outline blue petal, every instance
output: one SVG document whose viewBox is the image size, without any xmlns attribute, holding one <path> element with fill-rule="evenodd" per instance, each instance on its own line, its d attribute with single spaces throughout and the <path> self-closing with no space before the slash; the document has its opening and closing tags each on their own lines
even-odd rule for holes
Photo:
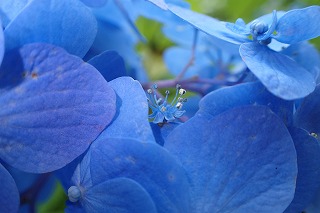
<svg viewBox="0 0 320 213">
<path fill-rule="evenodd" d="M 152 199 L 146 190 L 138 183 L 131 179 L 121 177 L 113 179 L 94 186 L 86 191 L 84 199 L 82 204 L 86 212 L 105 213 L 103 212 L 128 213 L 158 213 Z"/>
<path fill-rule="evenodd" d="M 6 39 L 6 49 L 9 50 L 23 45 L 28 43 L 41 42 L 50 43 L 62 47 L 72 54 L 83 57 L 89 49 L 93 42 L 97 31 L 97 23 L 91 11 L 78 0 L 60 1 L 62 0 L 36 0 L 30 2 L 24 9 L 7 27 L 4 32 Z"/>
<path fill-rule="evenodd" d="M 296 152 L 290 134 L 280 119 L 271 112 L 266 106 L 244 106 L 227 111 L 211 119 L 205 114 L 198 114 L 185 123 L 175 128 L 168 137 L 164 147 L 178 158 L 189 176 L 192 188 L 191 192 L 193 203 L 193 212 L 209 213 L 214 212 L 283 212 L 290 203 L 294 194 L 297 172 Z"/>
<path fill-rule="evenodd" d="M 164 10 L 168 10 L 168 6 L 164 0 L 146 0 L 148 1 L 159 7 Z"/>
<path fill-rule="evenodd" d="M 287 55 L 294 59 L 296 62 L 310 72 L 314 77 L 316 80 L 319 76 L 320 70 L 320 55 L 317 49 L 311 44 L 307 42 L 301 42 L 299 43 L 290 45 L 290 46 L 282 51 L 282 53 Z"/>
<path fill-rule="evenodd" d="M 163 146 L 166 140 L 166 138 L 173 129 L 177 127 L 181 123 L 168 122 L 167 123 L 163 123 L 163 125 L 156 124 L 154 123 L 150 123 L 150 125 L 152 129 L 153 133 L 155 137 L 156 142 L 160 145 Z"/>
<path fill-rule="evenodd" d="M 0 186 L 1 190 L 0 197 L 0 212 L 18 212 L 19 204 L 19 193 L 15 183 L 12 177 L 8 171 L 0 164 Z"/>
<path fill-rule="evenodd" d="M 90 7 L 100 7 L 104 6 L 107 2 L 109 0 L 81 0 L 83 3 Z"/>
<path fill-rule="evenodd" d="M 315 87 L 315 81 L 313 77 L 309 72 L 299 65 L 289 57 L 282 54 L 274 51 L 265 46 L 257 43 L 253 42 L 251 43 L 245 43 L 240 46 L 240 54 L 243 60 L 251 71 L 267 88 L 270 92 L 277 96 L 286 100 L 290 100 L 297 99 L 304 97 L 311 93 Z"/>
<path fill-rule="evenodd" d="M 211 17 L 198 13 L 192 11 L 184 8 L 172 5 L 169 5 L 169 10 L 181 18 L 200 30 L 210 35 L 218 38 L 232 43 L 237 44 L 243 43 L 249 41 L 247 37 L 233 32 L 226 27 L 226 23 L 220 21 Z"/>
<path fill-rule="evenodd" d="M 117 95 L 117 111 L 113 121 L 106 130 L 101 133 L 97 140 L 103 140 L 106 138 L 131 138 L 140 140 L 146 142 L 154 142 L 155 140 L 153 136 L 151 128 L 148 121 L 148 107 L 147 98 L 145 93 L 140 83 L 137 81 L 129 77 L 121 77 L 109 82 L 109 85 L 113 88 Z"/>
<path fill-rule="evenodd" d="M 0 1 L 0 19 L 3 23 L 4 28 L 5 27 L 21 12 L 28 2 L 32 1 L 30 0 L 4 0 Z"/>
<path fill-rule="evenodd" d="M 249 83 L 244 83 L 239 85 L 222 88 L 214 91 L 203 97 L 199 104 L 200 109 L 199 113 L 207 113 L 213 116 L 215 116 L 223 112 L 238 106 L 249 105 L 263 105 L 267 106 L 274 112 L 287 124 L 291 123 L 292 119 L 293 109 L 293 101 L 286 101 L 275 96 L 268 92 L 266 88 L 259 82 L 251 82 Z"/>
<path fill-rule="evenodd" d="M 123 59 L 117 52 L 113 51 L 106 51 L 96 56 L 89 60 L 88 63 L 89 63 L 95 67 L 103 76 L 107 81 L 110 81 L 116 78 L 126 75 L 126 71 L 125 64 Z"/>
<path fill-rule="evenodd" d="M 294 116 L 294 125 L 301 128 L 306 130 L 310 133 L 315 133 L 320 136 L 320 121 L 319 123 L 318 119 L 320 116 L 320 85 L 318 85 L 313 93 L 312 93 L 304 99 L 300 106 L 297 110 Z"/>
<path fill-rule="evenodd" d="M 1 104 L 0 113 L 0 146 L 4 148 L 0 150 L 0 157 L 10 165 L 24 171 L 38 173 L 47 172 L 61 168 L 84 152 L 90 144 L 111 121 L 115 113 L 115 93 L 98 72 L 90 65 L 83 62 L 80 58 L 70 55 L 63 49 L 47 44 L 40 44 L 36 43 L 27 45 L 5 57 L 0 70 L 0 100 Z"/>
<path fill-rule="evenodd" d="M 320 20 L 320 6 L 311 6 L 306 8 L 300 9 L 291 10 L 286 13 L 280 18 L 276 27 L 276 35 L 272 36 L 272 37 L 281 42 L 291 44 L 311 39 L 320 36 L 320 30 L 319 26 Z"/>
<path fill-rule="evenodd" d="M 4 37 L 2 28 L 1 19 L 0 22 L 0 67 L 3 59 L 5 47 Z"/>
<path fill-rule="evenodd" d="M 98 184 L 110 179 L 121 177 L 124 177 L 132 179 L 137 182 L 149 193 L 155 204 L 159 213 L 178 212 L 189 213 L 189 184 L 185 172 L 173 157 L 164 149 L 157 144 L 153 143 L 142 143 L 138 141 L 130 139 L 110 139 L 102 141 L 95 141 L 90 148 L 91 156 L 91 174 L 93 183 Z"/>
<path fill-rule="evenodd" d="M 309 133 L 301 129 L 295 128 L 290 130 L 295 146 L 297 154 L 298 170 L 297 182 L 296 187 L 294 198 L 292 202 L 286 210 L 285 213 L 291 213 L 302 212 L 312 200 L 316 193 L 320 185 L 320 147 L 317 139 L 309 135 Z"/>
</svg>

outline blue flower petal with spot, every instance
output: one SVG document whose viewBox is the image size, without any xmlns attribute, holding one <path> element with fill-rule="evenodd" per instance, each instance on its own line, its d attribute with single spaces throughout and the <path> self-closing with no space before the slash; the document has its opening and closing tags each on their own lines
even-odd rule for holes
<svg viewBox="0 0 320 213">
<path fill-rule="evenodd" d="M 15 183 L 12 177 L 8 171 L 0 164 L 0 186 L 1 190 L 0 197 L 0 212 L 18 212 L 19 204 L 19 193 Z"/>
<path fill-rule="evenodd" d="M 292 202 L 284 212 L 287 213 L 291 213 L 302 212 L 312 200 L 316 193 L 320 185 L 320 146 L 316 138 L 309 135 L 309 133 L 301 129 L 296 128 L 292 128 L 290 131 L 292 138 L 294 142 L 297 154 L 298 171 L 297 182 L 294 198 Z"/>
<path fill-rule="evenodd" d="M 36 43 L 27 45 L 6 55 L 0 69 L 0 100 L 1 104 L 0 111 L 0 146 L 4 148 L 0 150 L 0 157 L 8 164 L 24 171 L 38 173 L 51 171 L 61 168 L 84 152 L 90 144 L 111 121 L 115 113 L 115 93 L 95 68 L 84 62 L 78 57 L 70 55 L 63 49 L 47 44 Z"/>
<path fill-rule="evenodd" d="M 92 212 L 99 213 L 110 212 L 133 213 L 157 213 L 157 211 L 154 203 L 147 191 L 138 183 L 131 179 L 121 177 L 106 181 L 100 184 L 94 186 L 86 191 L 82 203 L 86 212 Z"/>
<path fill-rule="evenodd" d="M 218 38 L 235 44 L 239 44 L 250 41 L 246 36 L 237 34 L 228 29 L 225 22 L 222 22 L 218 20 L 202 14 L 194 12 L 190 10 L 180 7 L 172 5 L 169 5 L 169 10 L 184 20 L 188 22 L 200 30 L 210 35 L 214 36 Z"/>
<path fill-rule="evenodd" d="M 185 123 L 175 128 L 168 137 L 164 147 L 178 158 L 185 169 L 190 180 L 191 188 L 192 212 L 210 213 L 215 212 L 283 212 L 293 199 L 297 173 L 296 151 L 289 132 L 280 119 L 265 106 L 247 106 L 232 109 L 212 118 L 205 113 L 199 113 Z"/>
<path fill-rule="evenodd" d="M 62 47 L 72 54 L 83 57 L 89 49 L 95 38 L 97 30 L 97 23 L 90 9 L 78 0 L 70 0 L 66 1 L 56 0 L 33 0 L 23 10 L 6 28 L 4 32 L 6 39 L 6 49 L 9 50 L 23 45 L 28 43 L 39 42 L 43 42 L 53 44 Z"/>
<path fill-rule="evenodd" d="M 117 111 L 113 121 L 112 122 L 105 131 L 103 131 L 97 140 L 103 140 L 106 138 L 131 138 L 140 140 L 146 142 L 154 142 L 155 140 L 150 126 L 148 120 L 148 107 L 147 98 L 145 93 L 141 85 L 138 81 L 134 80 L 130 77 L 121 77 L 116 79 L 109 82 L 109 85 L 113 88 L 116 93 L 117 97 Z"/>
<path fill-rule="evenodd" d="M 103 76 L 107 81 L 110 81 L 116 78 L 126 75 L 126 71 L 125 64 L 123 59 L 117 52 L 113 51 L 106 51 L 92 58 L 88 61 L 88 63 L 94 66 Z"/>
<path fill-rule="evenodd" d="M 190 212 L 189 207 L 190 203 L 189 196 L 189 184 L 184 170 L 178 162 L 164 149 L 157 144 L 153 143 L 144 143 L 131 139 L 112 139 L 95 141 L 90 148 L 91 156 L 91 176 L 93 184 L 100 184 L 107 180 L 120 177 L 124 177 L 132 179 L 141 185 L 149 194 L 153 200 L 157 208 L 158 213 L 178 212 L 182 212 L 186 213 Z"/>
<path fill-rule="evenodd" d="M 107 2 L 109 0 L 81 0 L 83 3 L 90 7 L 100 7 L 104 6 Z"/>
<path fill-rule="evenodd" d="M 291 44 L 311 39 L 320 36 L 320 30 L 319 26 L 320 20 L 320 6 L 312 6 L 305 8 L 301 9 L 297 9 L 289 11 L 282 16 L 279 20 L 276 27 L 276 35 L 271 36 L 281 42 Z"/>
<path fill-rule="evenodd" d="M 258 43 L 253 42 L 251 43 L 245 43 L 240 46 L 240 54 L 243 60 L 248 67 L 253 73 L 262 83 L 272 93 L 277 96 L 286 100 L 290 100 L 302 98 L 306 96 L 312 92 L 315 88 L 315 81 L 312 74 L 311 74 L 297 63 L 287 56 L 269 49 L 267 46 L 261 45 Z"/>
<path fill-rule="evenodd" d="M 287 124 L 291 123 L 292 119 L 293 109 L 293 102 L 284 100 L 277 97 L 273 95 L 259 82 L 251 82 L 223 88 L 214 91 L 202 98 L 199 104 L 200 109 L 199 113 L 207 113 L 214 116 L 231 109 L 235 107 L 247 105 L 266 105 L 275 113 Z"/>
<path fill-rule="evenodd" d="M 315 133 L 320 136 L 320 123 L 318 119 L 320 116 L 320 85 L 318 85 L 313 93 L 312 93 L 303 100 L 300 106 L 297 110 L 294 116 L 294 125 L 301 128 L 306 130 L 310 133 Z"/>
</svg>

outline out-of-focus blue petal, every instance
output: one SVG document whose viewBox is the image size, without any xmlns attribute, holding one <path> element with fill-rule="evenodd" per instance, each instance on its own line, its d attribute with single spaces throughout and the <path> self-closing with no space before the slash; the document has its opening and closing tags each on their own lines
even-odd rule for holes
<svg viewBox="0 0 320 213">
<path fill-rule="evenodd" d="M 319 53 L 315 47 L 311 44 L 307 42 L 301 42 L 299 43 L 293 44 L 291 45 L 287 48 L 282 51 L 282 53 L 287 55 L 294 59 L 296 62 L 310 72 L 314 77 L 315 80 L 319 77 L 320 67 L 320 57 Z"/>
<path fill-rule="evenodd" d="M 0 197 L 0 212 L 10 212 L 15 213 L 13 212 L 18 212 L 19 204 L 19 193 L 17 188 L 15 182 L 9 172 L 0 164 L 0 186 L 1 190 Z"/>
<path fill-rule="evenodd" d="M 294 198 L 290 205 L 286 210 L 285 213 L 291 213 L 302 212 L 313 199 L 320 185 L 320 147 L 317 139 L 309 135 L 309 133 L 301 129 L 296 128 L 292 128 L 290 131 L 292 138 L 294 142 L 297 154 L 298 172 L 296 188 Z"/>
<path fill-rule="evenodd" d="M 3 59 L 5 47 L 5 45 L 3 31 L 1 22 L 1 18 L 0 21 L 0 67 Z"/>
<path fill-rule="evenodd" d="M 0 150 L 0 156 L 8 164 L 24 171 L 38 173 L 47 172 L 61 168 L 84 152 L 90 144 L 112 120 L 115 113 L 115 93 L 96 69 L 75 56 L 69 55 L 64 49 L 47 44 L 36 43 L 27 45 L 6 55 L 0 69 L 0 100 L 1 104 L 0 113 L 0 144 L 4 148 Z"/>
<path fill-rule="evenodd" d="M 211 118 L 205 113 L 196 115 L 185 123 L 174 129 L 168 137 L 164 147 L 178 158 L 185 169 L 190 179 L 191 187 L 192 212 L 210 213 L 215 212 L 283 212 L 290 203 L 294 194 L 297 172 L 296 154 L 293 142 L 287 129 L 280 119 L 265 106 L 245 106 L 230 110 Z"/>
<path fill-rule="evenodd" d="M 292 122 L 293 106 L 293 101 L 286 101 L 277 97 L 273 95 L 259 82 L 248 82 L 250 83 L 245 83 L 234 86 L 227 87 L 216 90 L 210 93 L 202 98 L 199 104 L 200 109 L 199 113 L 207 113 L 213 116 L 215 116 L 223 112 L 238 106 L 249 105 L 263 105 L 267 106 L 282 119 L 284 123 L 288 124 Z"/>
<path fill-rule="evenodd" d="M 3 26 L 6 27 L 9 23 L 11 21 L 19 14 L 26 5 L 27 3 L 31 1 L 32 0 L 3 0 L 1 1 L 0 2 L 0 19 L 3 23 Z"/>
<path fill-rule="evenodd" d="M 153 143 L 144 143 L 131 139 L 114 139 L 95 141 L 90 148 L 91 156 L 91 176 L 93 184 L 99 184 L 107 180 L 120 177 L 124 177 L 132 179 L 137 182 L 149 193 L 155 204 L 159 213 L 177 212 L 190 212 L 189 209 L 190 202 L 189 197 L 189 184 L 184 170 L 178 162 L 164 149 L 157 144 Z"/>
<path fill-rule="evenodd" d="M 249 39 L 245 36 L 237 34 L 233 32 L 226 27 L 226 23 L 205 15 L 191 11 L 191 10 L 180 7 L 173 5 L 169 5 L 169 10 L 181 18 L 200 30 L 210 35 L 229 42 L 237 44 L 243 43 L 249 41 Z"/>
<path fill-rule="evenodd" d="M 320 136 L 320 123 L 318 119 L 320 115 L 320 85 L 318 85 L 313 93 L 312 93 L 303 100 L 300 106 L 297 110 L 294 116 L 294 125 L 301 128 L 306 130 L 310 133 L 315 133 Z"/>
<path fill-rule="evenodd" d="M 311 39 L 320 36 L 320 29 L 319 25 L 320 21 L 320 6 L 312 6 L 305 8 L 301 9 L 297 9 L 289 11 L 282 16 L 279 20 L 276 27 L 276 35 L 271 36 L 281 42 L 291 44 Z"/>
<path fill-rule="evenodd" d="M 121 177 L 110 180 L 104 182 L 94 186 L 86 191 L 82 205 L 83 205 L 86 212 L 104 213 L 106 212 L 123 213 L 158 213 L 152 199 L 148 193 L 140 184 L 135 181 L 131 179 Z"/>
<path fill-rule="evenodd" d="M 320 188 L 318 188 L 317 194 L 315 196 L 313 200 L 308 206 L 305 210 L 304 212 L 311 213 L 318 213 L 318 212 L 320 208 Z"/>
<path fill-rule="evenodd" d="M 164 10 L 168 10 L 168 6 L 164 0 L 146 0 L 154 4 Z"/>
<path fill-rule="evenodd" d="M 100 7 L 104 6 L 107 2 L 109 0 L 81 0 L 83 3 L 90 7 Z"/>
<path fill-rule="evenodd" d="M 41 42 L 50 43 L 62 47 L 72 54 L 83 57 L 89 49 L 93 42 L 97 31 L 97 23 L 90 9 L 78 0 L 70 0 L 66 1 L 56 0 L 33 0 L 24 9 L 6 28 L 4 32 L 6 40 L 6 49 L 9 50 L 23 45 L 28 43 Z"/>
<path fill-rule="evenodd" d="M 117 95 L 117 111 L 115 116 L 111 124 L 100 135 L 97 140 L 103 140 L 106 138 L 131 138 L 139 140 L 146 142 L 154 142 L 155 140 L 150 126 L 148 120 L 148 104 L 146 95 L 141 85 L 138 81 L 134 80 L 130 77 L 121 77 L 116 79 L 109 82 L 109 85 L 113 88 Z"/>
<path fill-rule="evenodd" d="M 290 100 L 302 98 L 308 95 L 314 90 L 315 86 L 315 81 L 312 75 L 306 70 L 297 63 L 287 56 L 269 49 L 268 47 L 255 42 L 250 43 L 245 43 L 240 46 L 240 54 L 243 60 L 251 71 L 267 88 L 270 92 L 277 96 L 286 100 Z"/>
<path fill-rule="evenodd" d="M 95 67 L 103 76 L 107 81 L 110 81 L 116 78 L 126 75 L 126 71 L 125 64 L 123 59 L 117 52 L 113 51 L 106 51 L 96 56 L 89 60 L 88 63 L 89 63 Z"/>
<path fill-rule="evenodd" d="M 160 125 L 152 122 L 150 124 L 151 127 L 157 143 L 162 146 L 165 144 L 166 138 L 171 132 L 175 128 L 181 124 L 181 123 L 168 122 L 163 124 L 162 126 L 158 126 Z"/>
</svg>

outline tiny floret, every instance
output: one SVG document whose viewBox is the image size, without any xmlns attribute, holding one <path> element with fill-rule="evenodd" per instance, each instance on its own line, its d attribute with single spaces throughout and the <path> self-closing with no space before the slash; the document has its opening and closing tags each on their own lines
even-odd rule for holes
<svg viewBox="0 0 320 213">
<path fill-rule="evenodd" d="M 160 98 L 157 97 L 157 85 L 153 85 L 152 89 L 147 89 L 149 107 L 151 108 L 152 112 L 149 116 L 153 123 L 157 123 L 157 124 L 161 123 L 170 122 L 176 119 L 176 118 L 180 118 L 185 112 L 186 111 L 182 110 L 183 104 L 188 99 L 181 97 L 186 94 L 186 90 L 182 89 L 180 85 L 177 84 L 175 97 L 173 99 L 169 104 L 168 101 L 168 97 L 170 93 L 168 90 L 165 93 L 166 95 L 164 99 Z"/>
<path fill-rule="evenodd" d="M 71 186 L 68 190 L 68 197 L 71 202 L 77 202 L 81 197 L 81 189 L 80 191 L 79 187 L 75 186 Z"/>
</svg>

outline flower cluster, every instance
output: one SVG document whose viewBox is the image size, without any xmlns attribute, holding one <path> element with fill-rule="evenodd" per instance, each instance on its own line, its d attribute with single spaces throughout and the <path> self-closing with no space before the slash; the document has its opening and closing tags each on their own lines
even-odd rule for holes
<svg viewBox="0 0 320 213">
<path fill-rule="evenodd" d="M 317 49 L 308 41 L 320 36 L 320 5 L 285 11 L 275 10 L 248 23 L 240 18 L 233 23 L 223 21 L 192 11 L 189 4 L 183 0 L 67 0 L 1 0 L 0 8 L 0 212 L 37 212 L 44 205 L 49 205 L 53 197 L 59 197 L 57 207 L 66 212 L 160 213 L 291 212 L 316 213 L 320 211 L 320 84 L 320 56 Z M 168 79 L 151 80 L 143 58 L 144 52 L 136 46 L 152 46 L 150 38 L 142 33 L 139 24 L 141 17 L 149 23 L 160 22 L 162 32 L 172 43 L 161 48 L 161 56 L 166 67 Z"/>
</svg>

